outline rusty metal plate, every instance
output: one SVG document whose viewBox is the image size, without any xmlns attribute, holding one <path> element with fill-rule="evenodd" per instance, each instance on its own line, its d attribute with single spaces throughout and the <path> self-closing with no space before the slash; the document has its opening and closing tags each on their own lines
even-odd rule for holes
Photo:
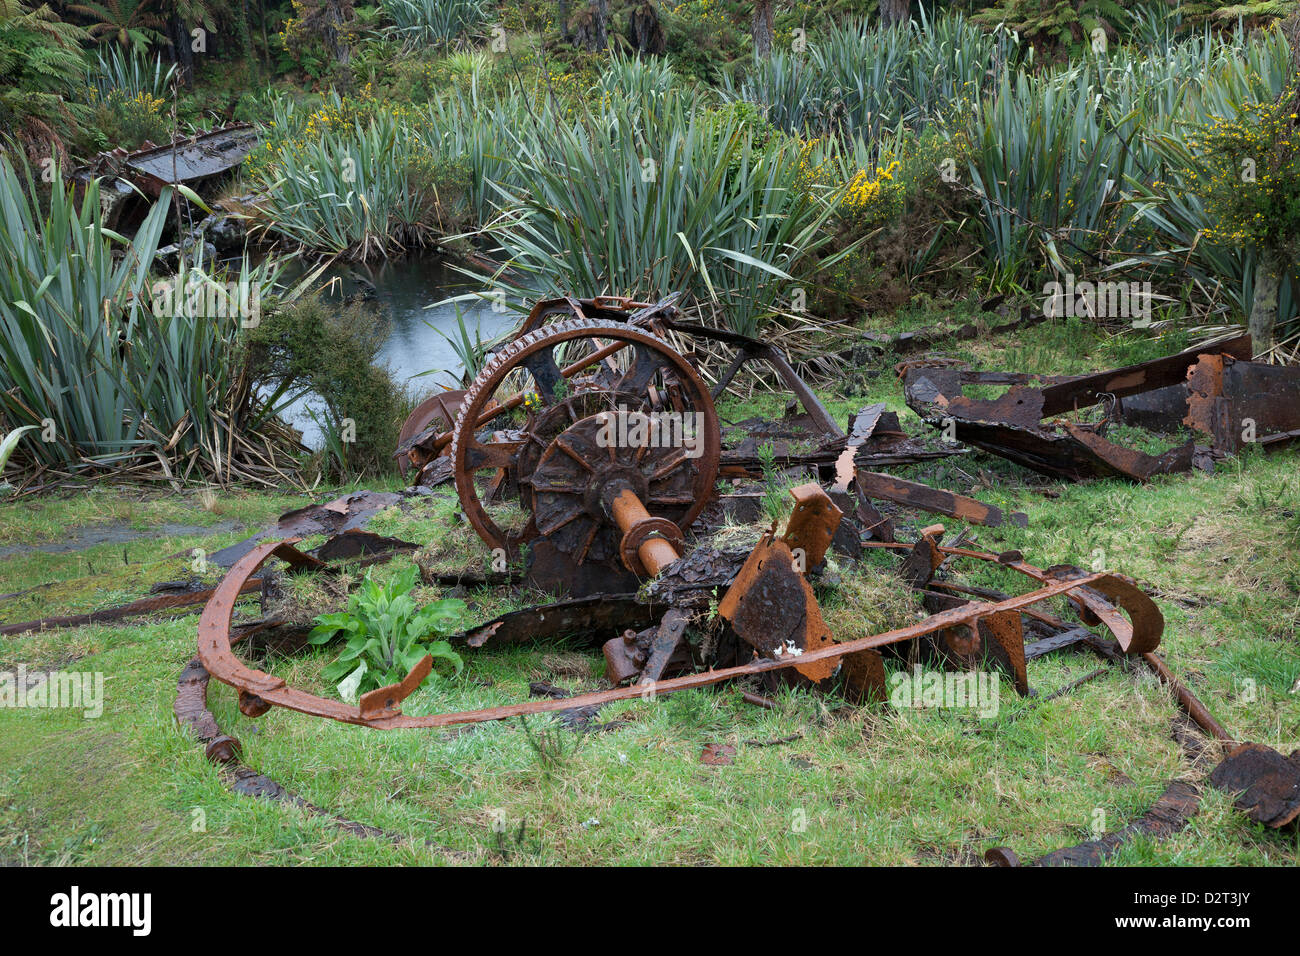
<svg viewBox="0 0 1300 956">
<path fill-rule="evenodd" d="M 796 567 L 793 553 L 785 541 L 767 535 L 758 544 L 719 605 L 718 614 L 732 626 L 736 633 L 764 657 L 776 660 L 802 657 L 806 653 L 832 647 L 833 642 L 810 585 Z M 808 680 L 819 682 L 830 676 L 838 662 L 834 658 L 794 664 L 796 671 Z"/>
<path fill-rule="evenodd" d="M 1210 775 L 1209 782 L 1218 789 L 1236 796 L 1235 806 L 1253 820 L 1274 829 L 1286 826 L 1300 817 L 1300 750 L 1293 752 L 1289 758 L 1261 743 L 1245 743 L 1232 750 Z"/>
</svg>

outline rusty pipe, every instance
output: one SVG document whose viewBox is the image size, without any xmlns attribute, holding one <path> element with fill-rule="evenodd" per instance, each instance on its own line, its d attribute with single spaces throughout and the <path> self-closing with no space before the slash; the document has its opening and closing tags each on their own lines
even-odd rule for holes
<svg viewBox="0 0 1300 956">
<path fill-rule="evenodd" d="M 614 520 L 624 535 L 632 534 L 639 525 L 654 520 L 632 489 L 624 488 L 610 500 L 610 510 Z M 640 542 L 635 552 L 649 575 L 656 576 L 667 566 L 680 558 L 679 552 L 666 538 L 651 535 Z"/>
<path fill-rule="evenodd" d="M 1233 739 L 1206 707 L 1168 668 L 1162 659 L 1152 652 L 1145 652 L 1141 656 L 1163 683 L 1173 691 L 1178 701 L 1190 718 L 1207 733 L 1222 742 L 1234 743 Z"/>
</svg>

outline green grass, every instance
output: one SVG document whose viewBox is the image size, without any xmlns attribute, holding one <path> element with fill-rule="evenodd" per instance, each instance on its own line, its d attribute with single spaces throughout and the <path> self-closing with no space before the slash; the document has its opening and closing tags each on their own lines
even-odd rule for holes
<svg viewBox="0 0 1300 956">
<path fill-rule="evenodd" d="M 1021 701 L 1003 680 L 999 715 L 986 721 L 958 712 L 848 707 L 840 698 L 786 690 L 772 712 L 753 708 L 727 687 L 613 704 L 595 718 L 614 727 L 576 740 L 535 717 L 527 733 L 516 721 L 447 731 L 378 732 L 274 710 L 255 721 L 239 714 L 233 690 L 214 683 L 209 701 L 223 729 L 243 741 L 245 762 L 320 807 L 397 834 L 399 842 L 357 838 L 298 808 L 234 795 L 171 716 L 176 677 L 194 652 L 196 618 L 190 615 L 0 639 L 0 669 L 21 663 L 104 673 L 107 706 L 97 721 L 66 711 L 0 710 L 0 863 L 162 864 L 711 863 L 974 864 L 990 846 L 1009 845 L 1024 859 L 1086 839 L 1098 808 L 1109 830 L 1122 827 L 1150 806 L 1173 777 L 1201 780 L 1208 767 L 1189 765 L 1169 733 L 1178 710 L 1167 691 L 1142 669 L 1114 670 L 1049 703 Z M 1029 528 L 972 529 L 978 548 L 1020 548 L 1033 564 L 1104 562 L 1154 592 L 1168 623 L 1161 654 L 1234 734 L 1291 751 L 1300 745 L 1300 563 L 1297 559 L 1298 454 L 1292 451 L 1227 462 L 1214 473 L 1161 478 L 1147 485 L 1053 483 L 983 454 L 919 469 L 916 477 L 1029 513 Z M 192 497 L 104 490 L 79 497 L 0 504 L 0 541 L 50 540 L 61 527 L 111 521 L 204 524 L 233 517 L 255 528 L 303 498 L 222 493 L 222 513 L 211 515 Z M 432 713 L 522 700 L 530 681 L 547 680 L 579 692 L 597 687 L 604 665 L 599 652 L 569 641 L 468 653 L 464 675 L 428 681 L 406 704 L 409 713 Z M 1201 812 L 1186 830 L 1164 841 L 1129 843 L 1113 860 L 1125 864 L 1300 864 L 1296 834 L 1266 831 L 1245 819 L 1224 795 L 1207 789 Z M 853 637 L 913 613 L 890 589 L 885 560 L 875 554 L 854 569 L 840 561 L 842 584 L 818 589 L 838 638 Z M 1024 354 L 1054 351 L 1047 372 L 1098 368 L 1168 351 L 1167 343 L 1105 338 L 1084 327 L 1041 326 L 1018 337 Z M 86 555 L 31 554 L 0 564 L 0 594 L 43 580 L 78 577 Z M 456 539 L 435 525 L 447 506 L 437 501 L 424 512 L 384 514 L 376 528 L 448 548 Z M 1096 667 L 1090 656 L 1061 655 L 1030 663 L 1030 682 L 1043 695 Z M 318 672 L 335 652 L 324 648 L 258 664 L 304 687 L 329 693 Z M 476 622 L 541 598 L 490 587 L 466 590 Z M 306 612 L 318 613 L 342 597 L 307 578 L 293 592 Z M 779 412 L 781 400 L 760 394 L 724 406 L 727 418 Z M 992 367 L 1013 367 L 995 344 L 978 341 L 953 348 Z M 1007 569 L 972 567 L 963 580 L 996 587 L 1023 587 Z M 737 747 L 732 766 L 704 766 L 698 756 L 708 742 Z M 898 381 L 887 371 L 871 383 L 879 399 L 904 410 Z M 138 584 L 108 575 L 81 598 L 100 601 Z M 837 415 L 865 403 L 857 396 L 823 395 Z M 375 574 L 392 575 L 412 559 L 403 556 Z M 69 597 L 49 602 L 45 614 L 65 611 Z M 256 602 L 245 601 L 238 615 L 255 617 Z M 420 598 L 445 595 L 446 589 L 421 588 Z M 206 818 L 206 832 L 195 832 L 196 810 Z"/>
</svg>

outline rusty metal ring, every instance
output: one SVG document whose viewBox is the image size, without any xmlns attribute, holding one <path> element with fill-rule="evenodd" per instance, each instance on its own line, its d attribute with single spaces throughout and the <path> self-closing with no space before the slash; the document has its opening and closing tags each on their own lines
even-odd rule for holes
<svg viewBox="0 0 1300 956">
<path fill-rule="evenodd" d="M 649 538 L 656 535 L 668 541 L 680 553 L 685 549 L 685 537 L 677 524 L 665 518 L 652 516 L 639 522 L 624 534 L 620 543 L 620 555 L 622 562 L 627 569 L 639 577 L 650 577 L 637 552 L 641 545 Z"/>
<path fill-rule="evenodd" d="M 696 498 L 676 524 L 687 529 L 706 506 L 716 478 L 721 455 L 721 430 L 709 389 L 686 358 L 653 333 L 624 323 L 583 319 L 573 319 L 549 324 L 523 335 L 498 351 L 487 363 L 466 394 L 451 435 L 455 487 L 467 519 L 488 547 L 515 553 L 519 545 L 537 535 L 536 525 L 531 521 L 520 533 L 508 534 L 493 521 L 481 503 L 473 474 L 481 468 L 509 466 L 509 452 L 479 442 L 475 434 L 497 414 L 522 405 L 523 398 L 517 394 L 489 411 L 489 404 L 510 372 L 519 367 L 529 357 L 562 342 L 586 338 L 611 339 L 615 344 L 606 346 L 559 371 L 566 378 L 625 348 L 640 345 L 659 354 L 688 392 L 693 411 L 703 416 L 703 454 L 697 459 Z"/>
</svg>

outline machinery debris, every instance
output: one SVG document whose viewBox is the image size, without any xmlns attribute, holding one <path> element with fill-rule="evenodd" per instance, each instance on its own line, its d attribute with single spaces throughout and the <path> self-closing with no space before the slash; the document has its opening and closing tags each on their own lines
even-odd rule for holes
<svg viewBox="0 0 1300 956">
<path fill-rule="evenodd" d="M 1156 475 L 1188 471 L 1195 466 L 1209 471 L 1214 461 L 1236 453 L 1244 443 L 1257 443 L 1268 451 L 1300 437 L 1300 369 L 1252 362 L 1252 343 L 1247 334 L 1112 371 L 1074 377 L 1046 377 L 1016 373 L 977 372 L 955 364 L 914 361 L 899 364 L 907 402 L 929 425 L 942 430 L 949 439 L 995 454 L 1052 477 L 1075 480 L 1094 477 L 1120 477 L 1143 482 Z M 1208 444 L 1198 444 L 1193 437 L 1157 456 L 1107 440 L 1106 433 L 1111 425 L 1129 425 L 1171 435 L 1187 431 L 1204 436 Z M 997 398 L 969 398 L 964 393 L 968 386 L 1009 386 Z M 1101 418 L 1091 422 L 1073 420 L 1077 412 L 1102 404 Z"/>
<path fill-rule="evenodd" d="M 866 463 L 925 461 L 954 449 L 931 449 L 904 434 L 896 416 L 880 405 L 864 407 L 842 429 L 777 348 L 733 333 L 679 322 L 671 298 L 655 304 L 608 297 L 539 302 L 515 338 L 497 349 L 468 388 L 424 403 L 408 421 L 399 447 L 415 489 L 450 480 L 464 515 L 491 557 L 522 569 L 524 584 L 563 595 L 558 601 L 506 613 L 452 640 L 475 650 L 564 634 L 603 648 L 607 687 L 579 694 L 536 681 L 528 700 L 453 713 L 410 714 L 402 706 L 431 670 L 428 656 L 397 683 L 371 691 L 352 704 L 303 691 L 235 656 L 232 632 L 235 603 L 272 558 L 286 561 L 288 573 L 333 573 L 330 557 L 381 560 L 409 543 L 360 531 L 367 517 L 401 497 L 362 493 L 284 516 L 273 530 L 227 550 L 234 563 L 205 606 L 199 625 L 198 666 L 238 692 L 240 712 L 255 718 L 276 707 L 381 730 L 444 727 L 553 712 L 590 716 L 606 704 L 746 679 L 743 699 L 767 708 L 780 684 L 833 690 L 858 703 L 886 699 L 886 657 L 923 658 L 954 671 L 989 665 L 1003 671 L 1020 695 L 1032 695 L 1027 662 L 1069 647 L 1089 647 L 1110 664 L 1145 663 L 1169 686 L 1186 712 L 1214 739 L 1228 742 L 1228 733 L 1156 655 L 1165 621 L 1151 597 L 1127 577 L 1064 565 L 1039 569 L 1014 550 L 996 554 L 943 542 L 944 525 L 924 527 L 915 541 L 902 542 L 875 505 L 881 500 L 985 526 L 1026 520 L 974 499 L 871 470 Z M 1138 478 L 1191 463 L 1191 445 L 1166 459 L 1136 459 L 1103 439 L 1104 423 L 1044 425 L 1045 419 L 1091 405 L 1184 388 L 1187 416 L 1237 414 L 1245 407 L 1229 383 L 1264 374 L 1249 368 L 1249 340 L 1234 340 L 1211 351 L 1195 350 L 1143 365 L 1066 381 L 998 374 L 1011 391 L 996 401 L 966 399 L 960 387 L 993 379 L 952 366 L 914 365 L 904 370 L 908 401 L 933 424 L 955 421 L 959 440 L 1069 476 L 1110 472 Z M 927 614 L 878 634 L 831 634 L 814 588 L 832 550 L 855 558 L 866 548 L 899 553 L 899 585 L 916 593 Z M 714 401 L 742 366 L 765 362 L 794 396 L 790 415 L 776 423 L 755 423 L 728 449 Z M 749 548 L 716 548 L 708 534 L 730 515 L 760 516 L 759 494 L 725 491 L 727 483 L 763 478 L 774 465 L 805 480 L 789 490 L 794 506 L 782 530 L 774 521 Z M 1280 790 L 1296 766 L 1251 750 L 1241 752 L 1223 779 L 1270 820 L 1294 819 L 1300 802 Z M 1020 595 L 958 585 L 943 578 L 949 564 L 974 560 L 1016 571 L 1030 583 Z M 736 349 L 725 375 L 710 389 L 681 343 L 696 335 Z M 1174 787 L 1133 829 L 1165 833 L 1196 808 Z M 324 531 L 335 537 L 312 555 L 294 547 L 301 536 Z M 703 762 L 730 762 L 735 749 L 720 745 L 702 755 Z M 1049 610 L 1060 599 L 1074 609 L 1078 622 L 1064 621 Z M 1280 435 L 1291 420 L 1275 415 L 1259 420 Z M 238 752 L 238 743 L 227 738 L 213 756 Z M 657 426 L 675 429 L 664 442 Z"/>
</svg>

